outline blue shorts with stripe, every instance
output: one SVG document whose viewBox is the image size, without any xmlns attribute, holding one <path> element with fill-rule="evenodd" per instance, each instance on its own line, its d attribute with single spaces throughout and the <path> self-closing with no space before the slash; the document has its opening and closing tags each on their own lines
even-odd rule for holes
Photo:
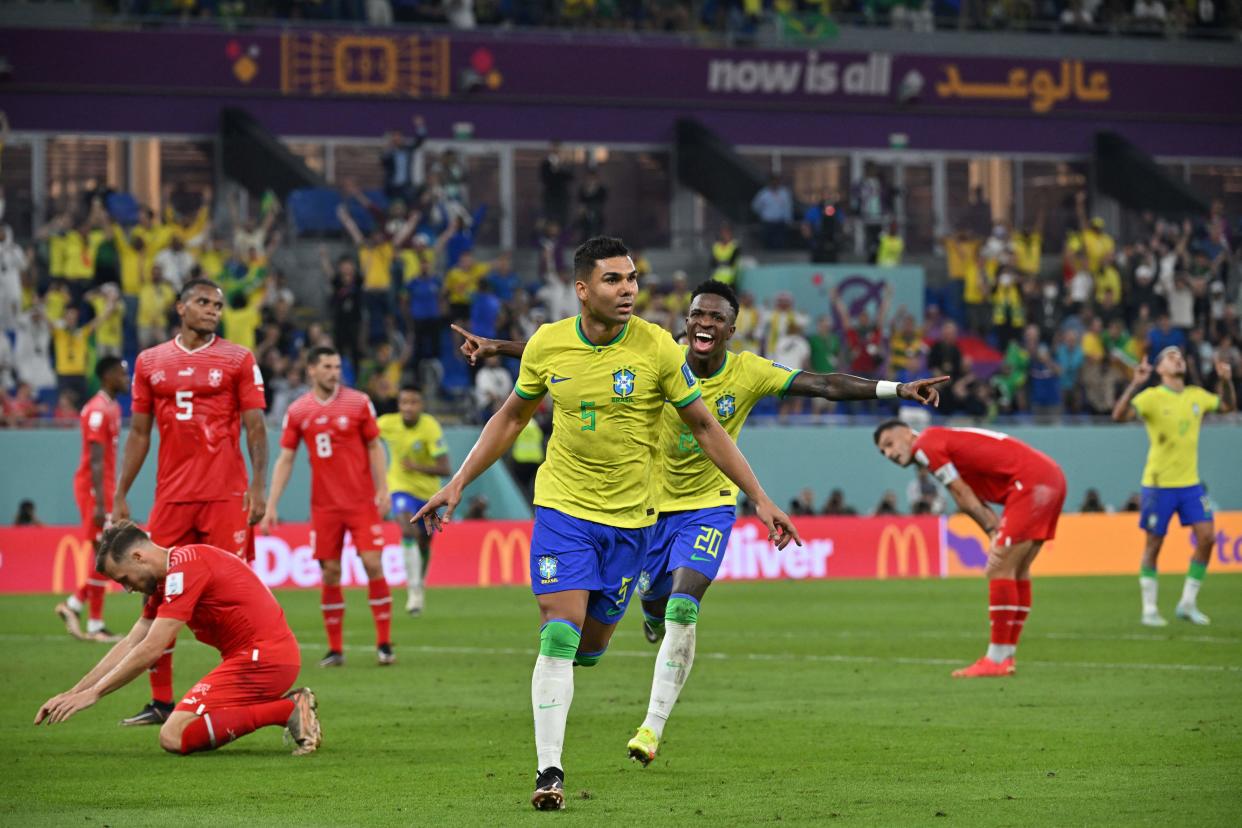
<svg viewBox="0 0 1242 828">
<path fill-rule="evenodd" d="M 1166 534 L 1173 515 L 1178 514 L 1182 526 L 1190 526 L 1196 523 L 1212 521 L 1212 509 L 1204 488 L 1201 483 L 1192 486 L 1180 487 L 1141 487 L 1140 527 L 1147 532 L 1162 537 Z"/>
<path fill-rule="evenodd" d="M 530 572 L 532 591 L 537 595 L 573 590 L 587 590 L 590 594 L 586 613 L 602 623 L 611 625 L 620 621 L 636 589 L 636 582 L 646 554 L 654 527 L 618 528 L 571 516 L 557 510 L 537 506 L 531 539 Z"/>
<path fill-rule="evenodd" d="M 394 515 L 405 512 L 411 515 L 416 514 L 422 507 L 426 505 L 426 500 L 418 498 L 407 492 L 395 491 L 390 494 L 391 509 Z"/>
<path fill-rule="evenodd" d="M 639 578 L 639 589 L 642 600 L 652 601 L 667 597 L 672 591 L 673 572 L 679 568 L 688 568 L 700 573 L 710 580 L 714 580 L 718 574 L 735 520 L 735 508 L 730 505 L 710 508 L 666 513 L 660 515 L 655 528 L 655 532 Z"/>
</svg>

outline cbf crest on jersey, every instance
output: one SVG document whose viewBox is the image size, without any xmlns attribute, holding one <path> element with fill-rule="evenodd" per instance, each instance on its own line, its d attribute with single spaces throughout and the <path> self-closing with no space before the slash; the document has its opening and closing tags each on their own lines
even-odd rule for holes
<svg viewBox="0 0 1242 828">
<path fill-rule="evenodd" d="M 736 410 L 736 403 L 734 395 L 727 393 L 717 398 L 716 403 L 716 413 L 719 420 L 727 420 L 735 414 Z"/>
<path fill-rule="evenodd" d="M 208 374 L 208 380 L 211 387 L 219 387 L 223 379 L 223 372 L 219 369 L 211 369 Z"/>
<path fill-rule="evenodd" d="M 538 563 L 538 570 L 541 581 L 546 584 L 555 582 L 558 568 L 558 563 L 556 557 L 544 555 L 540 557 Z"/>
<path fill-rule="evenodd" d="M 633 369 L 626 367 L 622 367 L 612 373 L 614 395 L 613 402 L 629 402 L 634 392 L 636 383 L 636 375 Z"/>
</svg>

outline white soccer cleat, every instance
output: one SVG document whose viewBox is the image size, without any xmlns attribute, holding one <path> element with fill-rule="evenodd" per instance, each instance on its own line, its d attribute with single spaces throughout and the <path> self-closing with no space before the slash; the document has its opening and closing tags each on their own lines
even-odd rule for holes
<svg viewBox="0 0 1242 828">
<path fill-rule="evenodd" d="M 1185 620 L 1197 625 L 1206 626 L 1211 624 L 1210 618 L 1203 613 L 1195 606 L 1190 606 L 1179 604 L 1176 609 L 1175 614 L 1178 619 Z"/>
<path fill-rule="evenodd" d="M 423 611 L 425 603 L 423 586 L 410 587 L 407 592 L 406 612 L 413 616 L 421 615 Z"/>
<path fill-rule="evenodd" d="M 1168 625 L 1167 620 L 1160 616 L 1158 612 L 1153 611 L 1151 612 L 1144 612 L 1141 618 L 1141 623 L 1146 626 L 1153 627 L 1164 627 Z"/>
</svg>

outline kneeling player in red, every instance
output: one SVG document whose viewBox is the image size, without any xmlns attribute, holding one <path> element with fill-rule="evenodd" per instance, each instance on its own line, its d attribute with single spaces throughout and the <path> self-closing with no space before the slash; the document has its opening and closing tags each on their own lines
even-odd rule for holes
<svg viewBox="0 0 1242 828">
<path fill-rule="evenodd" d="M 286 726 L 296 746 L 294 756 L 314 752 L 322 741 L 314 696 L 308 687 L 290 691 L 300 671 L 299 647 L 275 598 L 245 562 L 232 553 L 206 544 L 164 548 L 155 545 L 145 531 L 127 520 L 104 531 L 97 550 L 96 568 L 127 589 L 148 595 L 143 613 L 125 638 L 71 689 L 44 702 L 33 723 L 60 723 L 143 674 L 185 624 L 199 641 L 219 649 L 223 662 L 192 687 L 160 728 L 159 745 L 168 752 L 184 754 L 215 749 L 264 726 Z"/>
<path fill-rule="evenodd" d="M 1066 494 L 1065 476 L 1052 458 L 1007 435 L 982 429 L 933 427 L 917 433 L 898 419 L 880 424 L 873 437 L 882 455 L 903 467 L 915 462 L 931 471 L 952 494 L 960 511 L 973 518 L 991 539 L 986 570 L 989 586 L 990 643 L 986 655 L 968 667 L 953 672 L 954 677 L 1006 676 L 1015 673 L 1014 653 L 1031 606 L 1030 568 L 1045 541 L 1053 539 Z M 1002 504 L 1003 512 L 999 519 L 987 503 Z"/>
</svg>

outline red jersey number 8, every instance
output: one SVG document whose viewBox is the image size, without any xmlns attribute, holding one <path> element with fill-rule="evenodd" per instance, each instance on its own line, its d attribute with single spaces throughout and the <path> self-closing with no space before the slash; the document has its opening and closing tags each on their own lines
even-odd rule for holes
<svg viewBox="0 0 1242 828">
<path fill-rule="evenodd" d="M 175 397 L 175 402 L 177 410 L 175 418 L 180 421 L 187 421 L 193 419 L 193 404 L 192 399 L 193 391 L 186 390 L 184 391 L 177 391 Z"/>
<path fill-rule="evenodd" d="M 322 432 L 315 435 L 315 446 L 317 456 L 321 458 L 327 458 L 332 456 L 332 446 L 330 433 Z"/>
</svg>

